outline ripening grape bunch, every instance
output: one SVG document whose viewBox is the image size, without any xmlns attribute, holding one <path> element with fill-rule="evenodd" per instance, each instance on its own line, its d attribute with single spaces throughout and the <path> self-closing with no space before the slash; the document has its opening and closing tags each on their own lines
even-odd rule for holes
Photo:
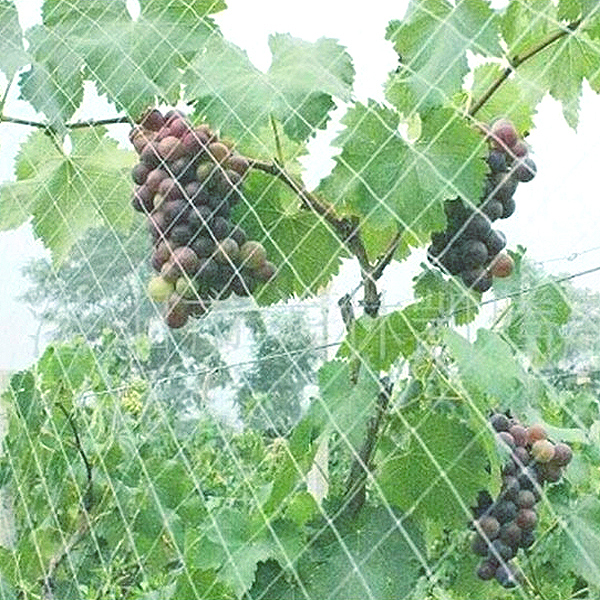
<svg viewBox="0 0 600 600">
<path fill-rule="evenodd" d="M 534 532 L 537 521 L 536 505 L 541 498 L 542 487 L 546 482 L 553 483 L 560 481 L 564 469 L 572 459 L 572 450 L 568 445 L 560 442 L 555 444 L 550 441 L 543 426 L 538 423 L 528 427 L 500 412 L 491 416 L 490 423 L 495 431 L 499 442 L 509 450 L 510 456 L 502 470 L 502 487 L 498 498 L 494 501 L 486 490 L 479 493 L 477 506 L 473 509 L 474 515 L 473 525 L 476 531 L 472 544 L 473 553 L 484 558 L 477 571 L 479 578 L 486 580 L 496 579 L 503 587 L 515 587 L 520 582 L 521 574 L 511 562 L 520 548 L 528 549 L 534 542 Z"/>
<path fill-rule="evenodd" d="M 136 185 L 131 203 L 135 209 L 147 215 L 149 231 L 153 241 L 152 266 L 157 273 L 148 283 L 148 292 L 153 300 L 166 303 L 165 321 L 171 328 L 183 327 L 190 316 L 199 317 L 205 314 L 214 300 L 226 298 L 232 294 L 246 296 L 253 293 L 258 283 L 270 281 L 275 275 L 275 266 L 267 260 L 265 248 L 258 241 L 248 240 L 245 231 L 231 221 L 231 210 L 241 199 L 242 181 L 249 168 L 248 160 L 230 148 L 205 124 L 194 127 L 181 111 L 171 110 L 164 114 L 154 108 L 145 114 L 138 125 L 131 130 L 129 138 L 139 156 L 139 161 L 132 170 L 132 178 Z"/>
<path fill-rule="evenodd" d="M 519 183 L 530 181 L 536 174 L 536 165 L 529 155 L 526 143 L 520 138 L 513 124 L 508 119 L 499 119 L 485 132 L 490 148 L 487 161 L 490 170 L 487 176 L 485 190 L 479 206 L 475 208 L 467 205 L 462 199 L 448 200 L 445 204 L 447 227 L 444 232 L 434 232 L 427 253 L 429 261 L 454 276 L 459 276 L 466 286 L 480 292 L 485 292 L 490 288 L 494 277 L 505 277 L 510 275 L 513 269 L 513 261 L 503 250 L 506 244 L 505 236 L 498 230 L 491 228 L 494 221 L 510 217 L 515 211 L 514 194 Z"/>
</svg>

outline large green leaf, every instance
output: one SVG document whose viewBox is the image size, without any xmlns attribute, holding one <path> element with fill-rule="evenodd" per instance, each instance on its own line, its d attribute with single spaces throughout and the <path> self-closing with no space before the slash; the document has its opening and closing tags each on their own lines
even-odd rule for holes
<svg viewBox="0 0 600 600">
<path fill-rule="evenodd" d="M 562 559 L 574 572 L 594 586 L 600 587 L 600 500 L 594 496 L 582 496 L 563 516 L 565 523 L 561 530 L 561 536 L 565 553 L 561 553 Z"/>
<path fill-rule="evenodd" d="M 404 510 L 410 510 L 424 522 L 430 520 L 449 528 L 464 526 L 471 516 L 469 507 L 476 503 L 477 492 L 488 487 L 487 458 L 484 445 L 465 424 L 449 416 L 430 412 L 426 417 L 421 414 L 407 417 L 405 425 L 410 436 L 407 448 L 386 458 L 379 471 L 378 482 L 388 502 Z"/>
<path fill-rule="evenodd" d="M 14 2 L 7 0 L 0 0 L 0 69 L 6 76 L 9 81 L 19 68 L 25 65 L 29 62 L 28 58 L 23 46 L 23 34 L 18 19 L 18 14 Z"/>
<path fill-rule="evenodd" d="M 61 103 L 60 114 L 51 114 L 48 109 L 41 108 L 49 117 L 57 119 L 71 116 L 73 107 L 60 97 L 61 90 L 76 107 L 82 98 L 72 92 L 80 90 L 65 88 L 62 82 L 72 80 L 78 82 L 84 77 L 94 81 L 100 93 L 105 95 L 121 109 L 136 117 L 148 106 L 159 100 L 174 103 L 179 99 L 182 70 L 201 49 L 210 35 L 217 35 L 217 27 L 208 15 L 224 8 L 223 1 L 209 3 L 205 1 L 185 2 L 181 0 L 165 3 L 158 0 L 142 0 L 140 17 L 133 22 L 124 0 L 99 3 L 86 0 L 45 0 L 43 7 L 43 25 L 36 29 L 37 54 L 40 65 L 34 65 L 30 77 L 22 82 L 24 96 L 29 99 L 33 98 L 39 81 L 51 90 L 51 99 Z M 63 55 L 47 51 L 55 43 Z M 42 99 L 37 104 L 49 101 Z"/>
<path fill-rule="evenodd" d="M 524 373 L 515 358 L 510 346 L 497 334 L 484 329 L 480 329 L 475 342 L 471 343 L 454 331 L 450 330 L 446 331 L 445 339 L 449 352 L 456 361 L 463 381 L 467 389 L 475 391 L 471 399 L 478 404 L 481 410 L 487 410 L 490 402 L 481 400 L 479 394 L 487 394 L 502 407 L 514 406 L 515 402 L 520 400 L 520 393 L 523 383 Z"/>
<path fill-rule="evenodd" d="M 339 350 L 339 355 L 358 359 L 374 373 L 388 370 L 399 356 L 409 357 L 415 350 L 421 334 L 429 322 L 440 314 L 434 305 L 427 302 L 419 302 L 408 306 L 401 310 L 373 319 L 367 316 L 360 318 L 353 323 L 351 329 Z"/>
<path fill-rule="evenodd" d="M 499 40 L 496 16 L 486 0 L 464 0 L 453 5 L 446 0 L 411 0 L 404 21 L 392 21 L 388 27 L 386 38 L 392 41 L 402 63 L 388 83 L 388 99 L 400 110 L 406 113 L 413 111 L 422 111 L 432 106 L 447 104 L 460 89 L 464 78 L 468 71 L 467 50 L 487 56 L 500 56 L 502 52 Z"/>
<path fill-rule="evenodd" d="M 0 230 L 14 228 L 32 216 L 34 232 L 51 251 L 55 264 L 64 260 L 81 235 L 90 228 L 104 223 L 119 230 L 127 230 L 132 221 L 133 213 L 128 201 L 131 191 L 129 172 L 135 161 L 133 153 L 118 149 L 116 141 L 107 137 L 105 128 L 98 127 L 71 131 L 72 150 L 68 155 L 56 145 L 49 136 L 39 132 L 32 134 L 22 147 L 16 161 L 17 181 L 4 184 L 0 190 Z"/>
<path fill-rule="evenodd" d="M 350 364 L 346 361 L 334 360 L 324 364 L 319 371 L 320 398 L 316 399 L 310 409 L 313 420 L 322 431 L 335 432 L 339 434 L 342 440 L 341 444 L 343 448 L 351 447 L 354 451 L 358 450 L 365 438 L 367 422 L 375 407 L 380 389 L 378 374 L 371 371 L 367 368 L 361 368 L 357 382 L 353 381 Z"/>
<path fill-rule="evenodd" d="M 359 216 L 368 253 L 374 257 L 384 252 L 396 230 L 390 224 L 404 228 L 407 237 L 422 243 L 426 235 L 433 230 L 442 230 L 445 225 L 443 199 L 459 195 L 477 203 L 481 193 L 487 167 L 482 159 L 483 149 L 482 138 L 450 109 L 434 109 L 423 115 L 419 140 L 409 144 L 398 131 L 400 116 L 391 109 L 370 102 L 368 106 L 356 104 L 343 119 L 345 129 L 334 143 L 342 148 L 332 173 L 321 182 L 319 190 L 332 201 L 340 212 Z"/>
<path fill-rule="evenodd" d="M 251 238 L 262 242 L 267 250 L 268 258 L 277 265 L 277 274 L 274 280 L 257 292 L 255 296 L 260 303 L 268 304 L 295 295 L 301 297 L 316 293 L 326 285 L 339 270 L 341 257 L 347 253 L 337 235 L 322 217 L 307 209 L 300 207 L 298 198 L 289 188 L 279 181 L 262 173 L 254 172 L 248 177 L 244 190 L 245 200 L 235 208 L 235 220 L 244 228 Z"/>
<path fill-rule="evenodd" d="M 268 73 L 258 70 L 240 48 L 215 36 L 209 40 L 203 53 L 197 56 L 186 73 L 186 96 L 195 100 L 199 110 L 209 121 L 242 144 L 259 133 L 261 128 L 268 124 L 271 114 L 281 122 L 286 133 L 291 139 L 302 140 L 313 134 L 315 129 L 324 127 L 330 110 L 334 107 L 333 98 L 349 101 L 354 72 L 351 60 L 343 47 L 333 40 L 324 38 L 311 43 L 286 35 L 274 35 L 268 40 L 273 57 Z"/>
</svg>

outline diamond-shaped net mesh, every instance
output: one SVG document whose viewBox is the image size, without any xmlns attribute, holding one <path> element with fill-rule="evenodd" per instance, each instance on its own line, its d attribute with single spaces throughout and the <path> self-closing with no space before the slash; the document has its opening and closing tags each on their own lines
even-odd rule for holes
<svg viewBox="0 0 600 600">
<path fill-rule="evenodd" d="M 150 598 L 339 599 L 596 598 L 600 592 L 600 456 L 598 247 L 592 202 L 597 135 L 600 17 L 595 2 L 422 0 L 391 7 L 350 7 L 334 2 L 293 8 L 270 2 L 224 3 L 219 0 L 47 0 L 42 3 L 0 1 L 3 174 L 0 203 L 0 237 L 11 269 L 27 254 L 43 256 L 28 261 L 2 320 L 3 378 L 0 532 L 0 598 Z M 30 361 L 15 337 L 28 335 L 35 341 Z"/>
</svg>

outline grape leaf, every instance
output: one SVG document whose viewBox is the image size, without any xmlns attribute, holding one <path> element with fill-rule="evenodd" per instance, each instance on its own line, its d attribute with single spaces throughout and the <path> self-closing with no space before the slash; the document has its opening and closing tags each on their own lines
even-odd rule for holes
<svg viewBox="0 0 600 600">
<path fill-rule="evenodd" d="M 132 222 L 133 212 L 126 201 L 131 193 L 129 172 L 135 161 L 134 153 L 118 149 L 116 141 L 107 137 L 105 128 L 98 127 L 71 131 L 72 152 L 67 155 L 57 147 L 49 136 L 39 132 L 32 134 L 23 145 L 16 161 L 17 182 L 8 182 L 0 188 L 0 230 L 12 228 L 24 222 L 32 215 L 34 232 L 51 251 L 54 262 L 58 264 L 66 258 L 71 248 L 86 230 L 103 223 L 122 231 L 127 230 Z"/>
<path fill-rule="evenodd" d="M 296 295 L 301 297 L 318 292 L 339 270 L 341 256 L 345 255 L 345 250 L 337 236 L 323 218 L 311 211 L 299 207 L 297 196 L 281 182 L 263 173 L 253 172 L 246 181 L 244 192 L 245 200 L 234 209 L 233 219 L 243 227 L 251 238 L 263 242 L 269 259 L 277 265 L 277 273 L 275 279 L 256 292 L 255 297 L 261 304 L 267 304 Z"/>
<path fill-rule="evenodd" d="M 346 600 L 350 598 L 368 598 L 372 600 L 403 599 L 410 597 L 420 572 L 425 563 L 425 546 L 422 535 L 411 518 L 392 511 L 385 507 L 365 506 L 354 523 L 346 527 L 339 527 L 334 535 L 327 532 L 318 538 L 313 546 L 311 560 L 304 561 L 300 567 L 300 574 L 306 590 L 301 597 L 312 599 Z"/>
<path fill-rule="evenodd" d="M 600 91 L 600 45 L 591 39 L 584 32 L 577 32 L 562 38 L 519 67 L 519 74 L 541 90 L 549 92 L 551 96 L 561 103 L 565 119 L 571 127 L 576 128 L 579 116 L 579 104 L 582 88 L 582 79 L 587 78 L 592 88 L 596 92 Z"/>
<path fill-rule="evenodd" d="M 556 8 L 552 0 L 511 0 L 501 19 L 501 27 L 502 35 L 508 47 L 508 55 L 512 57 L 520 53 L 524 53 L 544 40 L 552 32 L 556 31 L 557 21 Z"/>
<path fill-rule="evenodd" d="M 380 469 L 378 481 L 387 501 L 402 509 L 414 511 L 414 515 L 424 524 L 428 519 L 442 524 L 447 528 L 464 526 L 471 516 L 469 507 L 475 505 L 478 490 L 488 488 L 490 475 L 486 472 L 487 456 L 483 444 L 465 424 L 449 416 L 431 412 L 425 417 L 420 413 L 408 418 L 404 424 L 411 436 L 407 448 L 386 458 Z"/>
<path fill-rule="evenodd" d="M 524 375 L 513 354 L 509 345 L 497 334 L 480 328 L 476 341 L 472 344 L 457 333 L 448 329 L 445 333 L 445 340 L 450 353 L 456 361 L 463 381 L 467 387 L 490 395 L 503 406 L 511 406 L 518 398 Z M 480 402 L 478 394 L 474 394 L 472 400 L 477 403 L 480 410 L 487 410 L 488 402 Z"/>
<path fill-rule="evenodd" d="M 298 141 L 306 139 L 318 128 L 323 128 L 328 120 L 328 113 L 334 106 L 333 97 L 346 101 L 350 100 L 354 71 L 351 60 L 343 47 L 327 37 L 311 43 L 286 35 L 273 35 L 268 39 L 273 59 L 267 73 L 258 70 L 240 48 L 216 36 L 208 40 L 204 53 L 198 55 L 186 72 L 186 97 L 195 99 L 199 112 L 224 133 L 233 137 L 242 144 L 268 123 L 271 114 L 283 124 L 284 132 L 292 139 Z"/>
<path fill-rule="evenodd" d="M 400 65 L 396 73 L 392 74 L 387 89 L 387 98 L 401 111 L 407 113 L 416 110 L 420 112 L 433 106 L 446 104 L 461 88 L 463 79 L 469 70 L 467 59 L 467 50 L 487 56 L 501 56 L 497 18 L 486 0 L 463 0 L 454 6 L 445 0 L 411 0 L 404 21 L 392 21 L 387 28 L 386 39 L 391 40 L 400 57 Z"/>
<path fill-rule="evenodd" d="M 600 554 L 598 550 L 600 546 L 600 502 L 597 497 L 588 495 L 578 498 L 573 506 L 564 511 L 563 518 L 566 523 L 561 529 L 561 534 L 564 550 L 561 554 L 563 561 L 567 563 L 574 572 L 594 586 L 600 586 Z"/>
<path fill-rule="evenodd" d="M 559 0 L 558 9 L 558 15 L 559 19 L 566 20 L 572 22 L 578 19 L 591 14 L 598 9 L 597 0 Z"/>
<path fill-rule="evenodd" d="M 423 237 L 433 230 L 441 230 L 446 226 L 442 199 L 459 195 L 474 201 L 480 197 L 485 177 L 486 167 L 482 157 L 483 147 L 482 138 L 449 109 L 435 109 L 427 112 L 422 118 L 420 139 L 410 144 L 402 138 L 398 130 L 399 116 L 395 111 L 370 102 L 368 106 L 357 103 L 343 118 L 345 128 L 334 143 L 342 149 L 332 173 L 319 184 L 319 192 L 332 201 L 339 213 L 358 215 L 361 219 L 361 230 L 365 232 L 364 240 L 369 256 L 376 257 L 385 251 L 395 231 L 390 225 L 397 223 L 405 230 L 404 238 L 423 242 Z"/>
<path fill-rule="evenodd" d="M 511 120 L 521 135 L 531 130 L 533 126 L 533 117 L 536 113 L 536 107 L 544 95 L 536 85 L 532 85 L 530 81 L 520 76 L 518 72 L 503 83 L 477 112 L 477 118 L 486 123 L 490 123 L 499 117 L 505 117 Z M 477 67 L 474 71 L 474 76 L 471 91 L 472 96 L 475 101 L 482 97 L 492 84 L 499 79 L 503 72 L 502 67 L 496 63 L 487 63 Z"/>
<path fill-rule="evenodd" d="M 465 288 L 457 279 L 450 277 L 446 279 L 439 270 L 428 268 L 422 264 L 423 271 L 413 278 L 413 286 L 415 297 L 423 299 L 421 303 L 427 307 L 427 311 L 440 318 L 452 317 L 456 325 L 464 325 L 473 321 L 478 314 L 480 294 Z"/>
<path fill-rule="evenodd" d="M 85 76 L 96 82 L 99 92 L 135 118 L 148 106 L 155 104 L 157 98 L 169 103 L 175 103 L 180 97 L 181 71 L 201 48 L 211 34 L 216 34 L 217 28 L 208 15 L 224 8 L 223 2 L 210 3 L 205 1 L 164 3 L 157 0 L 142 0 L 140 17 L 135 22 L 131 19 L 124 0 L 114 0 L 109 3 L 90 2 L 86 0 L 45 0 L 43 7 L 43 36 L 48 44 L 59 39 L 86 67 Z M 55 86 L 63 81 L 51 70 L 48 77 Z"/>
<path fill-rule="evenodd" d="M 419 302 L 408 306 L 401 310 L 375 319 L 368 317 L 362 317 L 354 322 L 351 329 L 339 350 L 339 356 L 346 357 L 360 357 L 360 362 L 367 365 L 369 369 L 375 373 L 387 370 L 401 354 L 405 359 L 415 351 L 420 335 L 424 330 L 430 320 L 438 316 L 438 312 L 433 305 L 425 302 Z"/>
<path fill-rule="evenodd" d="M 365 437 L 366 425 L 371 413 L 371 408 L 375 405 L 380 390 L 378 374 L 373 372 L 366 368 L 360 369 L 358 381 L 354 383 L 351 376 L 351 369 L 348 361 L 334 360 L 323 365 L 319 372 L 319 384 L 321 397 L 313 402 L 310 411 L 314 418 L 313 422 L 319 425 L 322 430 L 338 432 L 342 437 L 344 447 L 350 446 L 357 451 Z"/>
<path fill-rule="evenodd" d="M 302 548 L 298 528 L 289 522 L 276 522 L 267 526 L 262 518 L 258 518 L 236 509 L 225 507 L 215 514 L 205 536 L 194 543 L 189 543 L 185 561 L 200 569 L 217 569 L 219 580 L 233 589 L 239 599 L 253 585 L 258 563 L 270 559 L 280 560 L 284 566 L 294 563 Z"/>
<path fill-rule="evenodd" d="M 0 0 L 0 68 L 7 78 L 10 81 L 18 69 L 27 64 L 29 60 L 23 45 L 23 34 L 18 19 L 18 14 L 14 2 L 6 0 Z"/>
<path fill-rule="evenodd" d="M 38 111 L 46 115 L 51 126 L 64 135 L 66 131 L 64 124 L 75 112 L 83 100 L 83 61 L 63 35 L 43 26 L 35 26 L 27 32 L 32 66 L 19 77 L 20 97 L 29 102 Z"/>
</svg>

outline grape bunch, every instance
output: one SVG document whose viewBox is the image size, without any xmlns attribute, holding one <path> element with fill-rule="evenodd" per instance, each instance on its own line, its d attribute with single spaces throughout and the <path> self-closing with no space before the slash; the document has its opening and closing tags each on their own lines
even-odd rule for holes
<svg viewBox="0 0 600 600">
<path fill-rule="evenodd" d="M 520 548 L 528 549 L 533 543 L 537 516 L 535 507 L 541 496 L 542 485 L 546 482 L 554 483 L 559 481 L 566 466 L 572 459 L 572 450 L 568 445 L 560 442 L 555 444 L 548 440 L 544 427 L 538 424 L 527 427 L 500 412 L 491 416 L 490 422 L 500 443 L 510 452 L 510 458 L 503 467 L 501 492 L 495 502 L 486 490 L 479 493 L 478 504 L 473 510 L 474 516 L 473 525 L 476 531 L 472 544 L 472 550 L 476 555 L 484 557 L 477 571 L 478 577 L 486 581 L 494 578 L 505 588 L 515 587 L 519 583 L 521 575 L 517 568 L 509 563 Z"/>
<path fill-rule="evenodd" d="M 190 316 L 200 317 L 205 314 L 214 300 L 226 298 L 232 294 L 246 296 L 253 293 L 258 283 L 270 281 L 275 275 L 275 266 L 267 260 L 266 251 L 260 242 L 247 239 L 245 231 L 230 220 L 231 209 L 240 201 L 242 181 L 249 168 L 248 160 L 231 149 L 205 123 L 195 128 L 181 112 L 172 109 L 163 115 L 158 109 L 152 109 L 145 114 L 138 125 L 131 130 L 129 138 L 139 156 L 139 162 L 132 168 L 132 177 L 135 184 L 132 201 L 133 208 L 147 215 L 149 231 L 153 241 L 152 266 L 157 273 L 148 283 L 148 293 L 153 300 L 166 303 L 165 322 L 174 329 L 184 326 Z"/>
<path fill-rule="evenodd" d="M 510 276 L 514 265 L 511 258 L 502 251 L 506 244 L 505 236 L 499 231 L 492 228 L 493 221 L 510 217 L 515 212 L 515 201 L 513 197 L 519 182 L 529 182 L 536 174 L 535 163 L 528 154 L 527 145 L 519 137 L 513 124 L 506 119 L 499 119 L 485 133 L 490 145 L 487 161 L 490 170 L 487 176 L 484 194 L 478 207 L 470 207 L 460 198 L 445 201 L 447 228 L 442 232 L 434 232 L 427 253 L 429 261 L 454 276 L 459 276 L 466 286 L 483 293 L 491 287 L 493 278 Z"/>
</svg>

